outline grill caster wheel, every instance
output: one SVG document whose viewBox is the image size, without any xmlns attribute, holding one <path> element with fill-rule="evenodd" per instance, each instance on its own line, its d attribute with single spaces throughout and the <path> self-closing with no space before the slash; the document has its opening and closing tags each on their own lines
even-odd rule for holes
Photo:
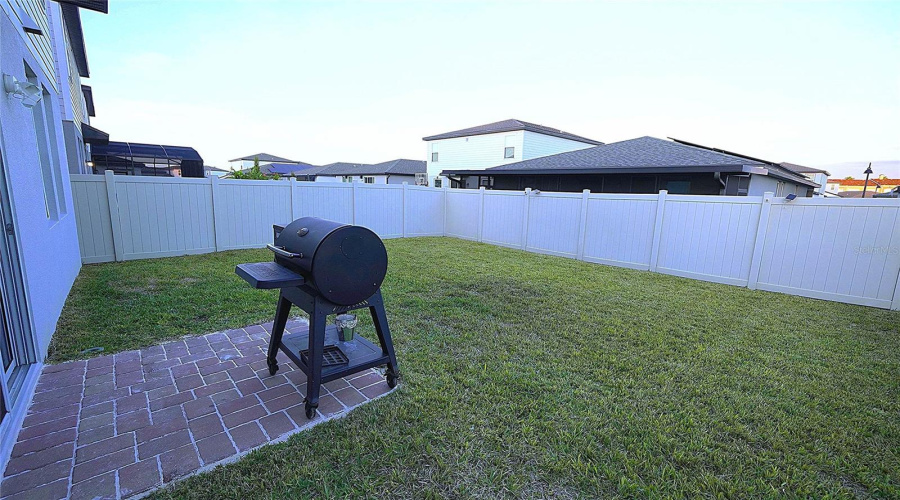
<svg viewBox="0 0 900 500">
<path fill-rule="evenodd" d="M 275 375 L 276 373 L 279 369 L 278 363 L 276 362 L 271 362 L 273 363 L 268 363 L 268 367 L 270 375 Z"/>
<path fill-rule="evenodd" d="M 395 388 L 397 384 L 398 376 L 392 372 L 388 372 L 386 375 L 386 380 L 388 385 L 391 389 Z"/>
<path fill-rule="evenodd" d="M 305 411 L 306 417 L 310 420 L 314 418 L 316 411 L 318 405 L 311 405 L 308 401 L 305 405 Z"/>
</svg>

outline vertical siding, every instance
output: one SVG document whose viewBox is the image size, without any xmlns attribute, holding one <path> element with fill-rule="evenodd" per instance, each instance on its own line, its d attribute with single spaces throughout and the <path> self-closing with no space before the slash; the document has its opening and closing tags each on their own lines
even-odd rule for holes
<svg viewBox="0 0 900 500">
<path fill-rule="evenodd" d="M 118 221 L 122 231 L 123 252 L 125 260 L 209 252 L 215 250 L 215 239 L 213 233 L 212 198 L 209 183 L 202 180 L 158 179 L 122 176 L 116 178 L 116 199 L 118 206 Z"/>
<path fill-rule="evenodd" d="M 789 203 L 777 202 L 771 208 L 760 267 L 759 288 L 768 290 L 879 307 L 890 307 L 900 270 L 900 207 L 888 200 L 841 200 L 809 199 Z"/>
<path fill-rule="evenodd" d="M 411 186 L 410 184 L 407 188 L 407 195 L 405 204 L 406 224 L 406 236 L 444 236 L 444 194 L 442 190 L 425 187 Z"/>
<path fill-rule="evenodd" d="M 351 183 L 312 183 L 300 182 L 295 189 L 295 205 L 299 208 L 296 217 L 317 217 L 345 223 L 353 223 L 354 218 L 353 211 L 352 187 Z"/>
<path fill-rule="evenodd" d="M 666 200 L 665 212 L 660 239 L 658 268 L 659 272 L 735 285 L 746 285 L 748 281 L 752 254 L 759 217 L 761 199 L 754 197 L 692 196 L 669 196 Z"/>
<path fill-rule="evenodd" d="M 72 191 L 79 245 L 83 262 L 88 263 L 105 262 L 114 260 L 115 256 L 106 185 L 102 176 L 94 176 L 72 175 Z"/>
<path fill-rule="evenodd" d="M 484 202 L 483 232 L 482 241 L 493 244 L 519 248 L 523 247 L 523 226 L 525 222 L 525 206 L 527 202 L 525 194 L 521 192 L 505 191 L 486 192 Z"/>
<path fill-rule="evenodd" d="M 654 195 L 593 195 L 589 197 L 585 233 L 584 260 L 588 261 L 649 270 L 658 197 Z"/>
<path fill-rule="evenodd" d="M 362 184 L 357 187 L 355 206 L 355 224 L 369 228 L 382 238 L 394 238 L 403 236 L 403 187 L 385 184 L 368 185 Z"/>
<path fill-rule="evenodd" d="M 526 249 L 535 252 L 576 258 L 579 235 L 579 228 L 581 205 L 581 194 L 576 194 L 544 192 L 530 197 Z"/>
<path fill-rule="evenodd" d="M 106 181 L 102 176 L 73 175 L 71 179 L 80 250 L 84 262 L 103 262 L 117 258 L 112 230 L 119 230 L 123 259 L 157 257 L 238 248 L 261 247 L 272 240 L 272 227 L 306 215 L 367 226 L 384 238 L 405 236 L 444 235 L 624 267 L 651 269 L 679 276 L 736 285 L 754 283 L 760 289 L 890 309 L 900 302 L 895 296 L 900 276 L 900 203 L 896 200 L 826 200 L 822 199 L 774 200 L 761 227 L 762 197 L 666 196 L 660 211 L 658 195 L 543 193 L 527 196 L 522 192 L 436 189 L 426 187 L 335 183 L 302 183 L 193 179 L 167 179 L 115 176 L 114 210 L 110 213 Z M 753 260 L 760 262 L 755 276 L 750 276 Z M 213 218 L 213 188 L 217 192 Z"/>
<path fill-rule="evenodd" d="M 479 191 L 450 189 L 447 193 L 446 208 L 447 212 L 445 234 L 463 239 L 478 240 L 478 229 L 480 212 L 479 195 Z"/>
</svg>

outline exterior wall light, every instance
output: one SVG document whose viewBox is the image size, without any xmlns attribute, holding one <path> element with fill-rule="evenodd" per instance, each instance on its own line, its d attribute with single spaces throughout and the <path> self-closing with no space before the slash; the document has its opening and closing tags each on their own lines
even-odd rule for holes
<svg viewBox="0 0 900 500">
<path fill-rule="evenodd" d="M 23 106 L 30 108 L 34 107 L 42 98 L 42 93 L 41 88 L 37 85 L 28 81 L 22 82 L 18 80 L 12 75 L 4 74 L 2 76 L 4 90 L 7 94 L 22 100 Z"/>
</svg>

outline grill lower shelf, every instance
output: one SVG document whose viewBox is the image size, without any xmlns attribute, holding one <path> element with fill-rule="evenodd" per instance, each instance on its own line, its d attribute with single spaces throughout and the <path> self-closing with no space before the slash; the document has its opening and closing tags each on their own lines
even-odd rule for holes
<svg viewBox="0 0 900 500">
<path fill-rule="evenodd" d="M 388 358 L 384 356 L 380 347 L 357 334 L 351 342 L 340 342 L 336 327 L 331 325 L 326 328 L 325 343 L 325 354 L 323 358 L 322 378 L 324 382 L 332 380 L 376 366 L 387 363 Z M 285 334 L 282 339 L 280 350 L 284 353 L 308 375 L 310 371 L 307 358 L 309 337 L 307 333 L 300 334 Z M 330 350 L 336 350 L 338 355 L 342 354 L 346 361 L 342 363 L 328 365 L 329 355 Z"/>
</svg>

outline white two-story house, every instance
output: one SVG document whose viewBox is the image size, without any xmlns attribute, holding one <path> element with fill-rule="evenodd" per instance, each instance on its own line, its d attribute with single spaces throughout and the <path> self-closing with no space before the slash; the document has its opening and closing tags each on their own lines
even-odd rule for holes
<svg viewBox="0 0 900 500">
<path fill-rule="evenodd" d="M 427 145 L 426 165 L 428 177 L 428 185 L 438 187 L 445 186 L 449 179 L 440 175 L 442 170 L 455 169 L 481 169 L 600 145 L 604 143 L 545 126 L 512 119 L 502 121 L 430 136 L 423 138 Z M 475 183 L 480 182 L 477 178 L 471 178 L 470 182 Z M 478 187 L 474 185 L 466 187 Z"/>
</svg>

